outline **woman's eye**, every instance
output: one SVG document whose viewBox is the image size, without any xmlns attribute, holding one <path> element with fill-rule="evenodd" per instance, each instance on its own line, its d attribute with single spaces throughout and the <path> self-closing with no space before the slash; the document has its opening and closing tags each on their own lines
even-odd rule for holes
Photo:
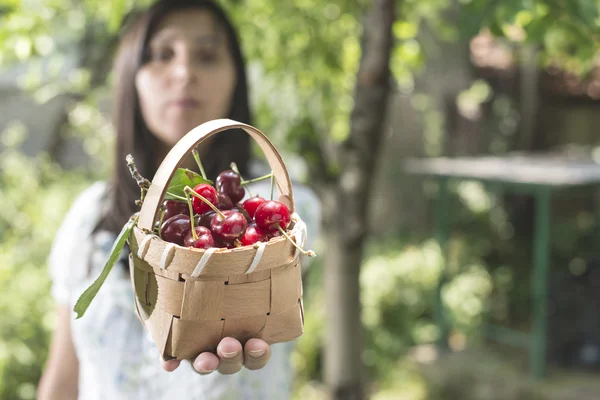
<svg viewBox="0 0 600 400">
<path fill-rule="evenodd" d="M 152 51 L 151 54 L 151 60 L 156 61 L 167 61 L 171 59 L 173 55 L 173 51 L 171 49 L 167 48 L 163 48 L 161 49 L 157 49 Z"/>
<path fill-rule="evenodd" d="M 198 52 L 198 60 L 203 63 L 207 63 L 208 64 L 216 62 L 218 59 L 218 55 L 213 51 L 202 51 Z"/>
</svg>

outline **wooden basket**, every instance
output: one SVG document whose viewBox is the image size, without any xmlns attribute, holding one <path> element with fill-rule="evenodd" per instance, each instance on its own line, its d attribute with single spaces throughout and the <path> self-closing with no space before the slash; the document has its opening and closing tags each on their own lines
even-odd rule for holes
<svg viewBox="0 0 600 400">
<path fill-rule="evenodd" d="M 131 253 L 129 257 L 131 278 L 135 294 L 135 306 L 137 314 L 153 338 L 163 359 L 190 359 L 205 351 L 214 352 L 221 339 L 227 336 L 237 338 L 243 345 L 249 338 L 260 338 L 271 344 L 295 339 L 303 333 L 303 315 L 301 271 L 299 251 L 282 235 L 256 247 L 248 246 L 231 249 L 213 249 L 203 250 L 184 247 L 167 242 L 150 233 L 172 176 L 188 153 L 204 140 L 225 130 L 240 128 L 249 134 L 260 146 L 273 172 L 279 200 L 288 206 L 292 214 L 290 236 L 302 246 L 306 238 L 306 226 L 295 212 L 291 181 L 280 154 L 264 134 L 254 127 L 227 119 L 211 121 L 194 128 L 173 147 L 160 166 L 147 193 L 140 211 L 139 220 L 129 239 Z"/>
</svg>

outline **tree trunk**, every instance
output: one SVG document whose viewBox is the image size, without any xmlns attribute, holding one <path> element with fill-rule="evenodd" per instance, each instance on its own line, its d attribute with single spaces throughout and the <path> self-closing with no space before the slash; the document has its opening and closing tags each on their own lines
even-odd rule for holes
<svg viewBox="0 0 600 400">
<path fill-rule="evenodd" d="M 367 232 L 367 212 L 374 172 L 383 134 L 383 128 L 389 95 L 391 78 L 389 63 L 392 46 L 392 28 L 396 4 L 395 0 L 373 0 L 371 9 L 363 25 L 362 55 L 358 72 L 354 98 L 355 105 L 351 115 L 350 134 L 340 148 L 341 171 L 338 184 L 324 189 L 324 228 L 327 244 L 325 279 L 327 318 L 325 353 L 325 379 L 332 399 L 361 399 L 365 397 L 362 357 L 363 341 L 361 317 L 359 278 L 363 245 Z"/>
</svg>

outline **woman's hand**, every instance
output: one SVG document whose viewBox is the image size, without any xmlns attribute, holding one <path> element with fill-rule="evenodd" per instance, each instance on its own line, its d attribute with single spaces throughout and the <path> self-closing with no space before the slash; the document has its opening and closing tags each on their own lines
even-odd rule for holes
<svg viewBox="0 0 600 400">
<path fill-rule="evenodd" d="M 222 339 L 217 348 L 217 355 L 210 352 L 201 353 L 193 362 L 193 367 L 199 374 L 208 374 L 216 370 L 222 374 L 233 374 L 239 372 L 243 366 L 250 370 L 254 370 L 264 368 L 270 357 L 270 346 L 263 340 L 254 338 L 247 341 L 242 352 L 242 344 L 236 339 L 230 337 L 226 337 Z M 180 360 L 163 361 L 163 368 L 167 371 L 171 372 L 178 368 L 180 364 Z"/>
</svg>

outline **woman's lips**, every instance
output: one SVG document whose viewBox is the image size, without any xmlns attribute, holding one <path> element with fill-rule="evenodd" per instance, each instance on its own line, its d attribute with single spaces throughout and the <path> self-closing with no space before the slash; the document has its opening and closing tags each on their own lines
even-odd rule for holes
<svg viewBox="0 0 600 400">
<path fill-rule="evenodd" d="M 190 108 L 196 108 L 198 107 L 200 103 L 196 100 L 191 98 L 181 98 L 170 102 L 170 105 L 179 108 L 189 109 Z"/>
</svg>

